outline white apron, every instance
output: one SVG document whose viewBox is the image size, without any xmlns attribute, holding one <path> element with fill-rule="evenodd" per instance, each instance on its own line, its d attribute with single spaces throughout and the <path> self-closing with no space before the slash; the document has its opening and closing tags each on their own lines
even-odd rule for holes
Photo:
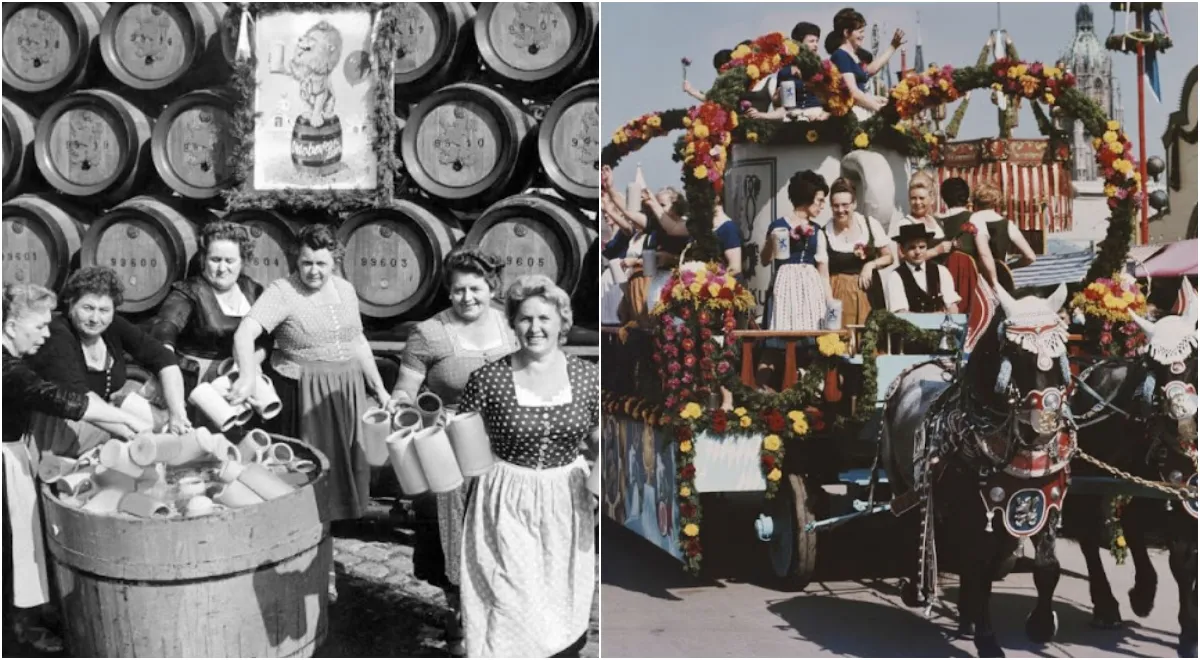
<svg viewBox="0 0 1200 660">
<path fill-rule="evenodd" d="M 19 442 L 3 442 L 4 486 L 8 509 L 7 514 L 12 533 L 12 577 L 15 607 L 23 609 L 41 606 L 50 601 L 47 573 L 47 558 L 39 510 L 39 503 L 36 482 L 36 465 L 32 459 L 27 435 Z"/>
</svg>

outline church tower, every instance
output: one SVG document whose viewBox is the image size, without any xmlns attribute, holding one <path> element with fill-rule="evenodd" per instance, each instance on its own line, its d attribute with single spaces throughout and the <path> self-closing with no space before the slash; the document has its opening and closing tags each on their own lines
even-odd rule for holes
<svg viewBox="0 0 1200 660">
<path fill-rule="evenodd" d="M 1081 4 L 1076 11 L 1076 26 L 1073 39 L 1061 57 L 1061 61 L 1076 77 L 1078 90 L 1086 95 L 1106 111 L 1108 116 L 1123 123 L 1123 111 L 1120 106 L 1120 93 L 1112 74 L 1112 63 L 1109 54 L 1095 33 L 1093 12 L 1087 4 Z M 1075 181 L 1090 181 L 1099 179 L 1098 167 L 1095 161 L 1095 153 L 1091 145 L 1091 139 L 1080 122 L 1069 121 L 1065 127 L 1072 140 L 1073 157 L 1072 176 Z"/>
</svg>

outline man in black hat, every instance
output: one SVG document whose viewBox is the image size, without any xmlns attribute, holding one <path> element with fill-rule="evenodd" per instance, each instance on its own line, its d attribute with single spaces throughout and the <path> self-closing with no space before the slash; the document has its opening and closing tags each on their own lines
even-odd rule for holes
<svg viewBox="0 0 1200 660">
<path fill-rule="evenodd" d="M 888 311 L 895 312 L 936 313 L 957 313 L 957 304 L 960 300 L 949 271 L 944 267 L 925 259 L 925 252 L 934 235 L 921 224 L 902 225 L 896 240 L 901 248 L 901 264 L 884 279 L 884 293 Z"/>
</svg>

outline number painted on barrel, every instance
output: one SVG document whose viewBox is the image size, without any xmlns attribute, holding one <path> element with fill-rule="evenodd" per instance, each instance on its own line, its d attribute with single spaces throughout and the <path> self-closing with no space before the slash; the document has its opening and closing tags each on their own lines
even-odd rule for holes
<svg viewBox="0 0 1200 660">
<path fill-rule="evenodd" d="M 156 258 L 143 258 L 139 259 L 135 258 L 118 258 L 114 257 L 109 259 L 111 267 L 132 268 L 143 267 L 158 268 L 158 262 Z"/>
<path fill-rule="evenodd" d="M 536 258 L 532 257 L 519 257 L 507 256 L 507 265 L 522 267 L 531 267 L 544 268 L 546 265 L 546 257 L 540 257 Z"/>
<path fill-rule="evenodd" d="M 5 252 L 3 258 L 6 261 L 38 261 L 38 254 L 35 252 Z"/>
<path fill-rule="evenodd" d="M 273 266 L 277 267 L 282 265 L 283 261 L 277 257 L 273 258 L 269 257 L 254 257 L 250 260 L 251 266 L 260 266 L 269 267 Z"/>
<path fill-rule="evenodd" d="M 408 258 L 371 258 L 363 257 L 361 260 L 361 267 L 381 268 L 383 267 L 394 268 L 398 267 L 403 268 L 408 268 L 409 262 Z"/>
</svg>

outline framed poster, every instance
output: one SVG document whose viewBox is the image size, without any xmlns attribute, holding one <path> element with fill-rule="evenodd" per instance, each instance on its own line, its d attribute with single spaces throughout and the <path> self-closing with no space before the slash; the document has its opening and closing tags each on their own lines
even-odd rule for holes
<svg viewBox="0 0 1200 660">
<path fill-rule="evenodd" d="M 310 3 L 297 5 L 257 3 L 249 8 L 254 20 L 249 38 L 253 57 L 239 61 L 234 83 L 242 104 L 241 134 L 238 140 L 241 187 L 230 195 L 230 208 L 310 207 L 336 212 L 390 203 L 395 162 L 392 153 L 395 125 L 391 79 L 390 31 L 380 39 L 381 21 L 390 22 L 373 4 Z"/>
</svg>

